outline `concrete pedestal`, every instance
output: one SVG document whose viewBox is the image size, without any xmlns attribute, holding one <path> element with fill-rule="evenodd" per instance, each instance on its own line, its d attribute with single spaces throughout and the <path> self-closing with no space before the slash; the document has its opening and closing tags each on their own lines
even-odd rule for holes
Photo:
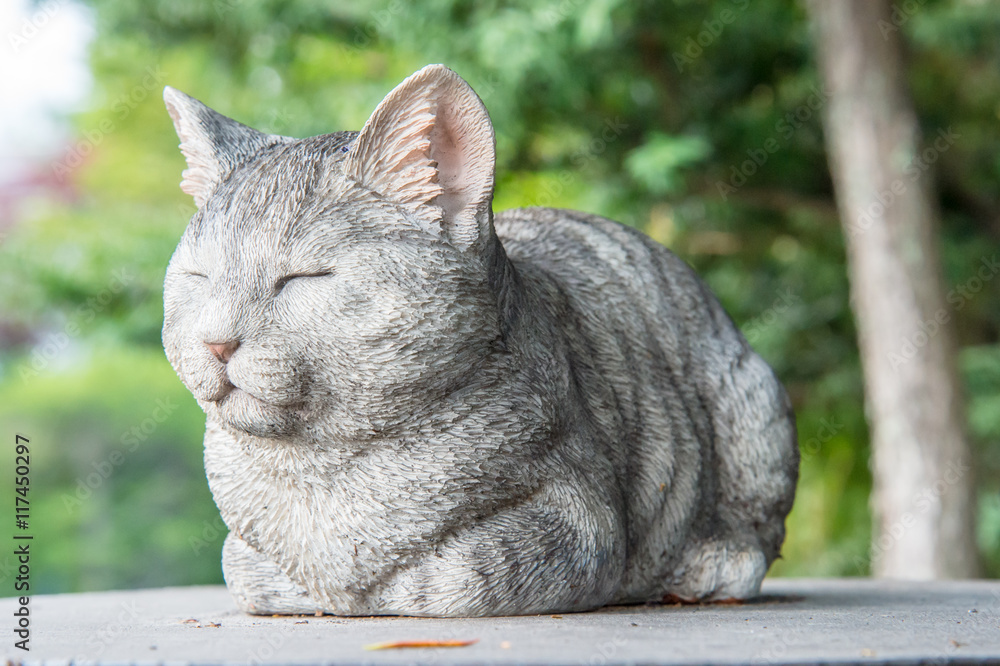
<svg viewBox="0 0 1000 666">
<path fill-rule="evenodd" d="M 765 583 L 762 600 L 738 605 L 612 607 L 589 613 L 457 620 L 412 618 L 254 617 L 238 613 L 224 587 L 173 588 L 33 597 L 30 607 L 30 653 L 15 648 L 15 599 L 3 599 L 4 637 L 1 654 L 13 663 L 296 663 L 570 664 L 597 665 L 616 663 L 658 664 L 813 663 L 822 662 L 883 664 L 1000 663 L 1000 582 L 905 583 L 856 579 L 822 580 L 776 579 Z M 372 644 L 407 640 L 478 640 L 468 647 L 365 650 Z"/>
</svg>

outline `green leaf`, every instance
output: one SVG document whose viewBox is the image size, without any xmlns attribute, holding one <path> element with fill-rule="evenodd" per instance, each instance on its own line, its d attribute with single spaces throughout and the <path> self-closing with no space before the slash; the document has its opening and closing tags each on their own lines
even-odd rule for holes
<svg viewBox="0 0 1000 666">
<path fill-rule="evenodd" d="M 631 151 L 625 158 L 625 166 L 628 172 L 637 182 L 654 195 L 675 194 L 681 189 L 683 182 L 681 170 L 704 160 L 711 154 L 711 146 L 705 138 L 700 136 L 674 136 L 659 132 L 652 132 L 643 145 Z"/>
</svg>

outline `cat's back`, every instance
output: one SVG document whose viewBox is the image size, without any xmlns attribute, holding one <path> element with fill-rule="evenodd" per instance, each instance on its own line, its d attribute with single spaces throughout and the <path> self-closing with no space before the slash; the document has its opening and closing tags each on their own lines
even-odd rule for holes
<svg viewBox="0 0 1000 666">
<path fill-rule="evenodd" d="M 639 231 L 603 217 L 570 210 L 543 208 L 524 208 L 505 211 L 495 217 L 495 227 L 509 257 L 522 273 L 536 271 L 554 280 L 584 326 L 600 338 L 610 336 L 609 342 L 648 360 L 654 349 L 664 350 L 678 362 L 687 363 L 692 351 L 721 353 L 740 354 L 748 350 L 744 340 L 707 286 L 683 260 Z"/>
<path fill-rule="evenodd" d="M 689 450 L 692 456 L 711 440 L 714 407 L 721 397 L 717 378 L 730 375 L 746 354 L 754 354 L 708 288 L 685 262 L 647 236 L 612 220 L 575 211 L 543 208 L 506 210 L 495 218 L 495 227 L 509 257 L 536 306 L 548 311 L 549 319 L 568 352 L 568 368 L 597 423 L 601 424 L 610 452 L 665 445 L 677 451 Z"/>
</svg>

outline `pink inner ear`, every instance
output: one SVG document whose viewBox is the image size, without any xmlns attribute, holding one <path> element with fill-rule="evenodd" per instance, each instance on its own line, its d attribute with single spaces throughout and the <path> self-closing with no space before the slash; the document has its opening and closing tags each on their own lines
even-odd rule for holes
<svg viewBox="0 0 1000 666">
<path fill-rule="evenodd" d="M 344 169 L 349 178 L 396 202 L 411 206 L 414 213 L 431 231 L 442 232 L 459 247 L 470 247 L 490 233 L 489 207 L 493 192 L 494 138 L 488 114 L 477 96 L 457 74 L 439 65 L 431 65 L 414 74 L 398 86 L 382 101 L 360 133 L 348 156 Z"/>
<path fill-rule="evenodd" d="M 431 142 L 430 157 L 437 163 L 438 181 L 444 191 L 436 200 L 444 211 L 446 218 L 454 220 L 460 216 L 474 216 L 482 204 L 487 204 L 492 194 L 493 171 L 493 138 L 486 118 L 486 127 L 476 125 L 473 114 L 456 112 L 455 104 L 470 101 L 461 99 L 455 100 L 442 100 L 438 109 L 436 122 L 430 136 Z"/>
<path fill-rule="evenodd" d="M 439 113 L 439 119 L 431 135 L 430 157 L 437 163 L 438 181 L 444 192 L 437 197 L 437 202 L 443 209 L 446 217 L 453 217 L 460 214 L 469 203 L 469 177 L 463 166 L 467 149 L 467 138 L 456 135 L 456 128 L 452 128 L 451 117 L 443 117 L 446 113 Z"/>
</svg>

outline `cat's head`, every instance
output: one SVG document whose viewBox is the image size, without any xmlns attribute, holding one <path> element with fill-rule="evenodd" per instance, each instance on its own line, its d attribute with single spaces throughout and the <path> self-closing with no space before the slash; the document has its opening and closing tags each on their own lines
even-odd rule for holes
<svg viewBox="0 0 1000 666">
<path fill-rule="evenodd" d="M 170 87 L 163 94 L 188 164 L 181 187 L 198 206 L 167 269 L 163 345 L 172 365 L 210 417 L 226 428 L 262 437 L 372 437 L 448 406 L 448 396 L 460 389 L 502 342 L 495 267 L 502 250 L 491 226 L 495 152 L 493 128 L 481 100 L 463 80 L 444 66 L 428 66 L 405 80 L 382 101 L 360 132 L 342 132 L 300 140 L 260 133 L 223 116 Z"/>
</svg>

